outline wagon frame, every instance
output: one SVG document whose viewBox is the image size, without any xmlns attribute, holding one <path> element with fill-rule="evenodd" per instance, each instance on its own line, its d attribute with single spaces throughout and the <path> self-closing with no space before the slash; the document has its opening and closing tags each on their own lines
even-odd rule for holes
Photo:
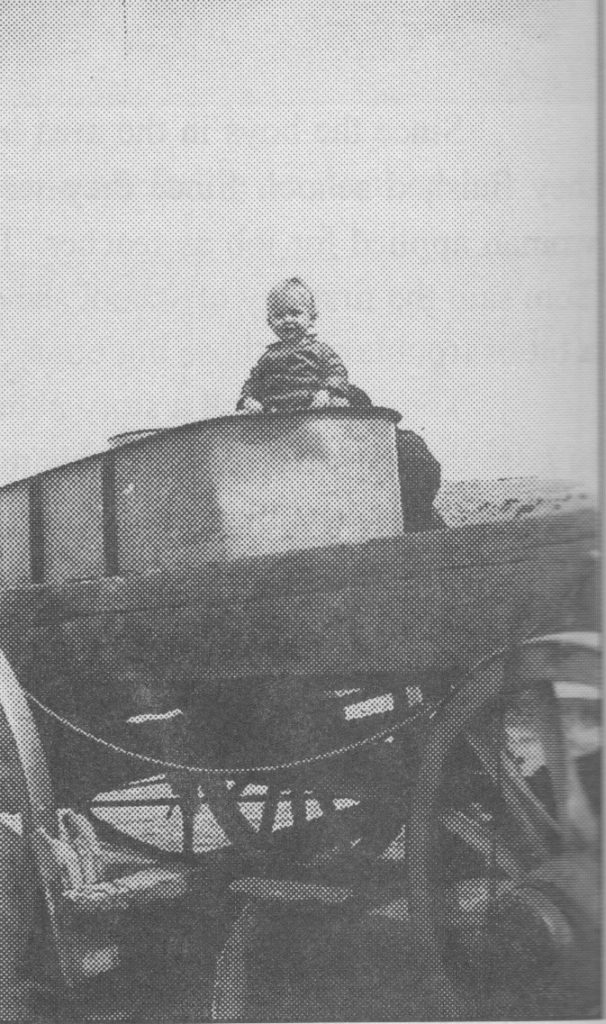
<svg viewBox="0 0 606 1024">
<path fill-rule="evenodd" d="M 533 1000 L 513 991 L 517 959 L 504 985 L 491 973 L 515 926 L 532 932 L 545 969 L 539 1007 L 592 1013 L 599 1002 L 599 921 L 596 916 L 597 815 L 570 749 L 565 707 L 581 708 L 573 722 L 598 720 L 600 656 L 596 629 L 595 520 L 590 511 L 399 537 L 393 502 L 398 480 L 389 474 L 381 500 L 391 522 L 384 537 L 370 535 L 335 547 L 333 539 L 301 551 L 301 534 L 273 554 L 235 556 L 197 566 L 117 572 L 120 458 L 154 466 L 168 444 L 207 444 L 205 424 L 136 441 L 128 450 L 99 457 L 100 534 L 108 571 L 105 578 L 63 579 L 65 557 L 54 533 L 52 562 L 44 558 L 45 482 L 28 483 L 30 582 L 15 579 L 0 601 L 2 640 L 0 726 L 6 808 L 19 815 L 44 896 L 49 945 L 56 955 L 59 986 L 69 1001 L 116 964 L 134 916 L 171 911 L 177 923 L 187 904 L 229 919 L 234 898 L 241 905 L 218 958 L 211 1016 L 218 1021 L 287 1014 L 280 985 L 268 976 L 262 992 L 249 982 L 259 936 L 273 933 L 280 914 L 322 913 L 337 906 L 361 926 L 396 920 L 423 966 L 415 1017 L 526 1016 Z M 374 443 L 384 466 L 390 465 L 394 414 L 337 412 L 272 418 L 262 429 L 273 434 L 274 455 L 315 438 L 312 459 L 317 464 L 317 423 L 324 446 L 335 421 L 338 438 L 357 430 L 362 452 Z M 157 851 L 100 821 L 101 808 L 157 805 L 180 809 L 182 851 Z M 549 799 L 538 796 L 512 758 L 509 710 L 529 704 L 550 785 Z M 195 822 L 205 804 L 231 844 L 212 883 L 204 856 L 195 852 Z M 75 885 L 60 857 L 87 841 L 88 876 Z M 242 421 L 234 416 L 216 428 L 242 437 Z M 401 1014 L 403 996 L 397 986 L 386 1013 Z M 461 873 L 442 884 L 455 857 L 462 858 Z M 49 494 L 65 494 L 65 481 L 49 478 Z M 127 697 L 117 713 L 109 699 L 122 691 Z M 160 774 L 169 789 L 154 797 Z M 72 808 L 72 817 L 57 818 L 57 808 Z M 355 489 L 355 471 L 342 476 Z M 33 974 L 42 973 L 38 952 Z"/>
</svg>

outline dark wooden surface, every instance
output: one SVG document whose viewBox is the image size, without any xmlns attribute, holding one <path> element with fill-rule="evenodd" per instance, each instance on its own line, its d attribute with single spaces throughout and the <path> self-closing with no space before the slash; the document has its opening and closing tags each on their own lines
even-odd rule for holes
<svg viewBox="0 0 606 1024">
<path fill-rule="evenodd" d="M 594 627 L 590 578 L 597 527 L 596 515 L 586 511 L 570 515 L 404 536 L 395 539 L 211 566 L 202 572 L 124 577 L 5 591 L 0 597 L 0 642 L 23 685 L 57 711 L 95 733 L 150 754 L 175 749 L 175 738 L 125 724 L 127 716 L 182 707 L 196 725 L 196 758 L 207 764 L 260 763 L 338 746 L 345 734 L 331 715 L 326 689 L 350 684 L 372 693 L 384 686 L 416 685 L 436 693 L 463 674 L 478 658 L 513 639 L 566 627 Z M 69 774 L 89 758 L 85 743 L 73 739 Z M 66 737 L 46 723 L 47 741 L 62 758 Z M 354 736 L 377 729 L 376 719 L 357 724 Z"/>
<path fill-rule="evenodd" d="M 34 587 L 20 586 L 0 590 L 0 635 L 7 630 L 107 614 L 129 614 L 139 610 L 176 610 L 196 603 L 208 607 L 263 601 L 282 603 L 283 598 L 307 600 L 310 595 L 345 591 L 400 590 L 410 584 L 427 590 L 432 580 L 465 582 L 465 572 L 477 580 L 490 577 L 493 566 L 501 574 L 527 563 L 557 566 L 555 584 L 562 569 L 574 578 L 579 574 L 578 557 L 588 556 L 598 546 L 598 517 L 595 511 L 585 510 L 568 514 L 510 522 L 478 524 L 351 545 L 334 546 L 269 557 L 242 559 L 232 564 L 217 562 L 197 570 L 116 576 Z M 449 600 L 440 598 L 437 605 L 449 607 Z M 401 598 L 406 606 L 410 605 L 403 592 Z"/>
</svg>

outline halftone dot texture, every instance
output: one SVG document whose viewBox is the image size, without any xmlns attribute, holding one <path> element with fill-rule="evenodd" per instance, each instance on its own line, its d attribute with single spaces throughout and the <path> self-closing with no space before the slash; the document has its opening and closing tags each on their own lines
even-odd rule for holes
<svg viewBox="0 0 606 1024">
<path fill-rule="evenodd" d="M 494 1013 L 503 1019 L 598 1004 L 590 970 L 584 987 L 558 984 L 548 937 L 555 924 L 566 931 L 570 921 L 551 894 L 550 864 L 561 856 L 563 810 L 570 796 L 588 849 L 597 826 L 600 732 L 596 655 L 583 645 L 561 668 L 505 663 L 498 691 L 491 676 L 464 684 L 471 702 L 462 720 L 455 708 L 429 723 L 438 704 L 483 654 L 552 627 L 592 627 L 595 525 L 590 499 L 579 489 L 514 483 L 464 489 L 440 505 L 446 525 L 406 534 L 393 511 L 400 501 L 394 422 L 378 409 L 241 417 L 133 440 L 83 463 L 42 476 L 7 489 L 26 488 L 26 548 L 18 584 L 9 579 L 4 604 L 7 663 L 3 681 L 4 774 L 12 781 L 11 823 L 29 828 L 55 931 L 45 938 L 57 952 L 70 1006 L 110 1014 L 119 1004 L 141 1010 L 160 998 L 165 1020 L 189 1012 L 218 1020 L 454 1018 Z M 74 499 L 66 508 L 87 509 L 87 547 L 62 511 L 66 477 Z M 546 871 L 548 891 L 529 900 L 519 888 L 522 872 Z M 370 496 L 363 490 L 368 461 L 386 476 Z M 338 529 L 364 529 L 353 543 L 339 543 Z M 292 486 L 266 494 L 290 472 Z M 106 574 L 96 573 L 90 552 L 98 552 Z M 23 983 L 10 998 L 33 1000 Z M 78 807 L 58 819 L 54 807 Z M 329 473 L 342 473 L 337 493 Z M 520 955 L 507 953 L 513 935 Z"/>
<path fill-rule="evenodd" d="M 450 0 L 403 4 L 342 0 L 221 4 L 126 0 L 105 4 L 4 4 L 0 17 L 7 102 L 0 125 L 8 163 L 2 186 L 4 332 L 13 340 L 6 378 L 9 429 L 0 449 L 6 487 L 0 489 L 0 767 L 2 786 L 0 1018 L 278 1021 L 599 1017 L 599 954 L 591 873 L 599 811 L 599 659 L 587 634 L 522 655 L 518 646 L 528 635 L 597 629 L 597 530 L 591 489 L 559 480 L 591 478 L 595 459 L 594 177 L 589 167 L 596 122 L 590 68 L 595 8 L 588 0 Z M 401 431 L 378 409 L 237 419 L 155 435 L 153 430 L 232 411 L 242 382 L 267 341 L 264 300 L 274 281 L 300 274 L 318 297 L 318 331 L 375 403 L 402 411 Z M 109 434 L 118 436 L 112 449 L 38 476 L 39 471 L 102 449 Z M 553 957 L 553 935 L 573 955 L 563 965 Z M 500 647 L 506 654 L 469 676 L 472 666 Z"/>
</svg>

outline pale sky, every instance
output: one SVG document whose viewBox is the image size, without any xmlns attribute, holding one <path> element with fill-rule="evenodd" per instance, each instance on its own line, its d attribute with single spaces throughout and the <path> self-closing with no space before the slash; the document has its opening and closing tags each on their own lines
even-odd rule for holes
<svg viewBox="0 0 606 1024">
<path fill-rule="evenodd" d="M 103 448 L 109 435 L 138 427 L 169 426 L 232 411 L 241 383 L 271 337 L 265 322 L 264 295 L 276 280 L 295 274 L 305 277 L 317 295 L 319 336 L 341 354 L 353 381 L 368 390 L 375 402 L 401 410 L 404 425 L 423 434 L 450 479 L 534 474 L 594 483 L 597 429 L 596 0 L 220 0 L 2 0 L 0 7 L 0 298 L 3 326 L 0 432 L 0 484 Z"/>
</svg>

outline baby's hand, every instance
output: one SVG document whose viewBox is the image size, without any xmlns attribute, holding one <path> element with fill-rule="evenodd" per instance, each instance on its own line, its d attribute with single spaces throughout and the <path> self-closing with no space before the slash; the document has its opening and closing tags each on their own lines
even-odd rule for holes
<svg viewBox="0 0 606 1024">
<path fill-rule="evenodd" d="M 330 398 L 327 390 L 321 390 L 316 393 L 312 401 L 310 404 L 310 408 L 314 409 L 327 407 L 330 403 Z"/>
<path fill-rule="evenodd" d="M 246 397 L 242 402 L 240 408 L 236 411 L 241 414 L 251 414 L 263 412 L 263 407 L 258 401 L 250 397 Z"/>
</svg>

